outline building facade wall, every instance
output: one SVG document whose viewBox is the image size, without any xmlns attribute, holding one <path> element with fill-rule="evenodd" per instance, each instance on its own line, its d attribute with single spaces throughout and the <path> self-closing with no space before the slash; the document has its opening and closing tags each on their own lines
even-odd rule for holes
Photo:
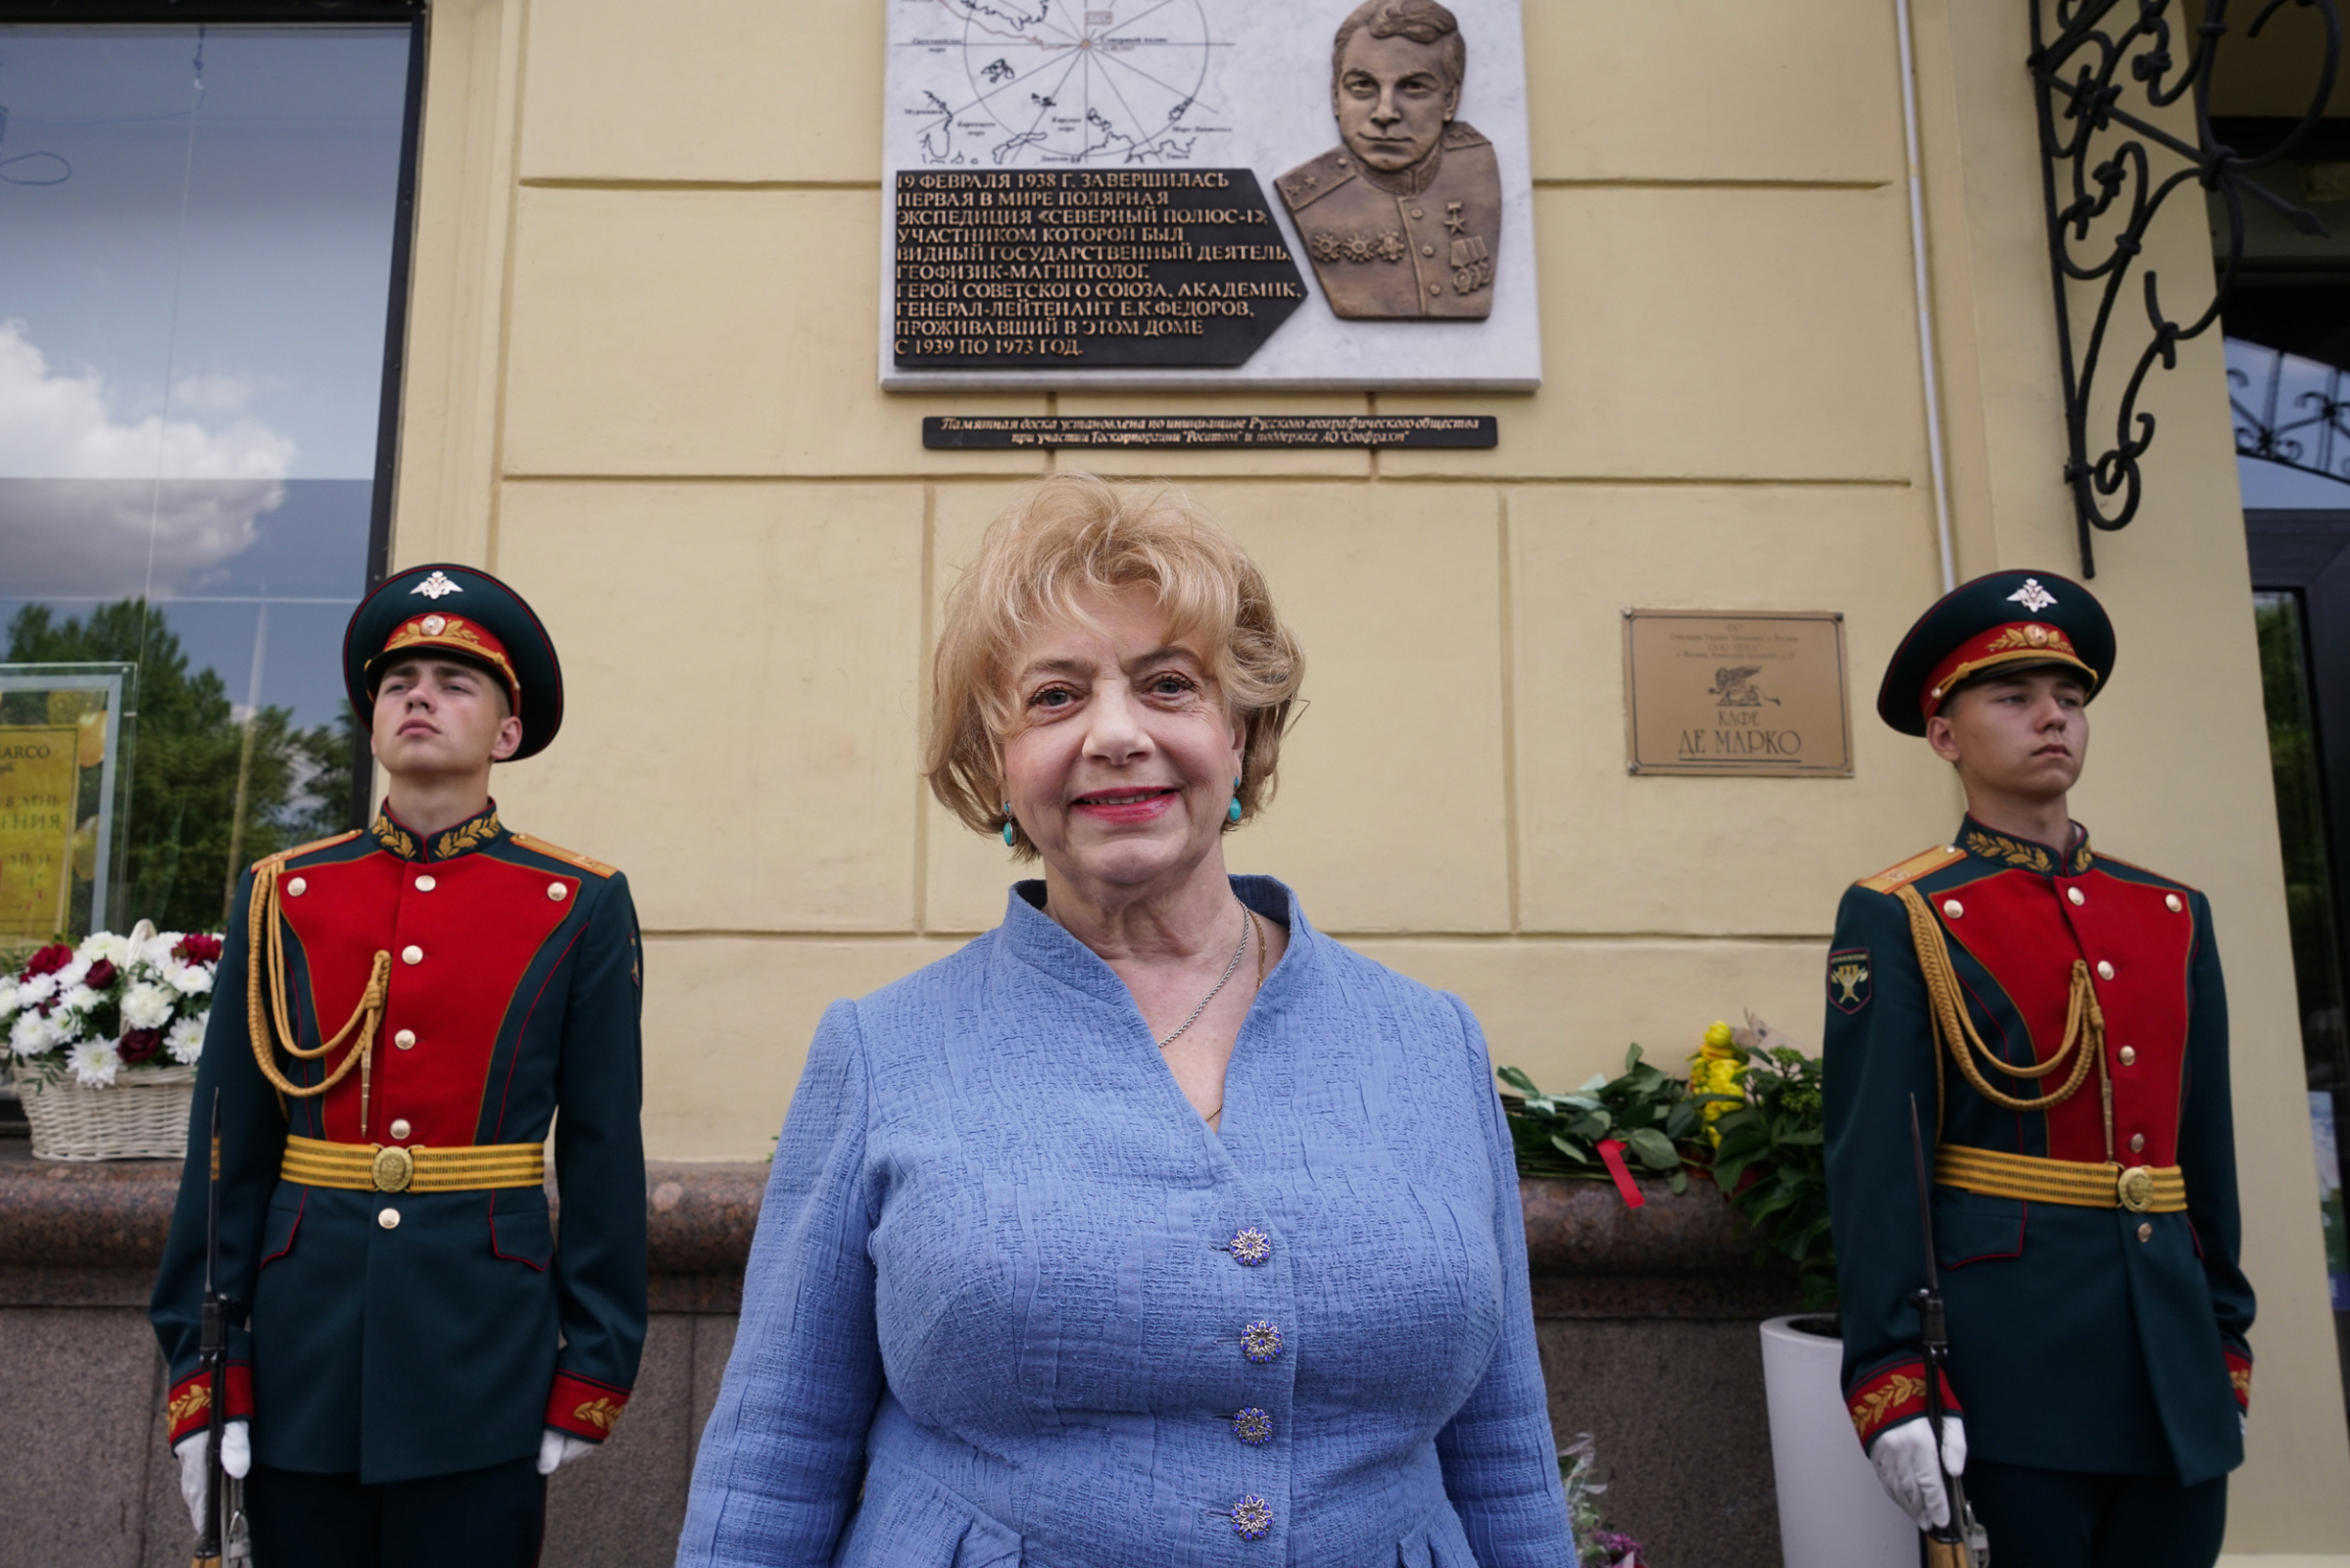
<svg viewBox="0 0 2350 1568">
<path fill-rule="evenodd" d="M 1500 1060 L 1559 1087 L 1619 1064 L 1630 1041 L 1677 1061 L 1709 1020 L 1749 1008 L 1809 1043 L 1819 1037 L 1822 952 L 1841 887 L 1946 835 L 1962 804 L 1948 772 L 1871 716 L 1877 673 L 1940 578 L 1919 353 L 1892 0 L 1756 6 L 1733 0 L 1547 0 L 1525 13 L 1546 383 L 1534 395 L 882 395 L 874 381 L 883 42 L 880 8 L 730 0 L 438 0 L 433 20 L 393 556 L 478 562 L 529 593 L 563 651 L 571 704 L 564 742 L 498 781 L 508 819 L 626 867 L 647 928 L 648 1144 L 662 1158 L 755 1158 L 770 1147 L 819 1010 L 942 956 L 998 919 L 1012 867 L 930 803 L 914 769 L 938 606 L 988 519 L 1054 457 L 922 450 L 918 419 L 936 412 L 1480 412 L 1501 416 L 1495 452 L 1064 454 L 1059 465 L 1183 483 L 1257 557 L 1309 653 L 1308 710 L 1286 748 L 1279 800 L 1229 845 L 1236 867 L 1289 879 L 1319 926 L 1473 1004 Z M 2314 1213 L 2315 1190 L 2221 352 L 2215 333 L 2152 388 L 2161 427 L 2142 519 L 2101 543 L 2099 588 L 2124 650 L 2078 808 L 2104 847 L 2208 889 L 2229 964 L 2250 1269 L 2264 1298 L 2251 1463 L 2238 1480 L 2231 1550 L 2336 1551 L 2350 1536 L 2350 1473 Z M 1916 3 L 1932 280 L 1960 576 L 2021 564 L 2075 570 L 2022 8 Z M 1619 612 L 1628 607 L 1840 610 L 1847 619 L 1856 771 L 1846 780 L 1636 778 L 1625 773 Z M 2199 215 L 2177 217 L 2156 258 L 2177 277 L 2209 268 Z"/>
</svg>

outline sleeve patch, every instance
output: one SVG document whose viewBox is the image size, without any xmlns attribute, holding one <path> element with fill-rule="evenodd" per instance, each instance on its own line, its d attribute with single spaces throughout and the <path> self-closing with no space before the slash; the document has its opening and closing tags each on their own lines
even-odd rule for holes
<svg viewBox="0 0 2350 1568">
<path fill-rule="evenodd" d="M 1829 956 L 1827 969 L 1828 995 L 1831 1005 L 1847 1014 L 1853 1014 L 1865 1007 L 1872 994 L 1872 970 L 1870 949 L 1862 947 L 1833 951 Z"/>
</svg>

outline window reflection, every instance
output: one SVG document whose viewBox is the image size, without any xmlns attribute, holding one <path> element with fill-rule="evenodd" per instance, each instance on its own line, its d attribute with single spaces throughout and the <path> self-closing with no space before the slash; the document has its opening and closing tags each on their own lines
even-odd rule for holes
<svg viewBox="0 0 2350 1568">
<path fill-rule="evenodd" d="M 0 26 L 0 621 L 8 663 L 135 662 L 139 702 L 128 814 L 124 914 L 181 930 L 218 926 L 235 871 L 263 854 L 347 825 L 354 746 L 338 671 L 342 625 L 366 585 L 411 35 L 405 26 Z"/>
</svg>

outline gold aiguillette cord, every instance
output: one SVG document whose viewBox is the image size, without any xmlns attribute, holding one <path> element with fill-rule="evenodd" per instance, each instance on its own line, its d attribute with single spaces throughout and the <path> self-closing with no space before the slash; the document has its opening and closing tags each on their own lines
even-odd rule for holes
<svg viewBox="0 0 2350 1568">
<path fill-rule="evenodd" d="M 265 1077 L 284 1096 L 300 1100 L 322 1096 L 346 1078 L 356 1066 L 361 1072 L 360 1135 L 365 1138 L 368 1130 L 372 1048 L 384 1008 L 391 959 L 388 950 L 374 954 L 370 974 L 357 1008 L 338 1032 L 314 1050 L 304 1050 L 287 1008 L 279 878 L 283 862 L 273 858 L 259 864 L 249 908 L 247 997 L 249 1031 L 255 1057 Z M 357 1033 L 348 1054 L 317 1086 L 297 1086 L 281 1072 L 274 1061 L 273 1046 L 300 1060 L 317 1060 L 343 1047 Z M 263 1004 L 267 969 L 267 1008 Z"/>
<path fill-rule="evenodd" d="M 1907 912 L 1936 1034 L 1970 1085 L 1994 1104 L 2017 1111 L 2041 1111 L 2070 1100 L 2082 1086 L 2092 1063 L 2103 1063 L 2104 1020 L 2084 959 L 2074 960 L 2067 1023 L 2062 1042 L 2046 1061 L 2031 1065 L 2011 1064 L 1989 1049 L 1978 1034 L 1967 1011 L 1938 923 L 1917 889 L 1906 886 L 1897 891 Z M 2072 1058 L 2072 1070 L 2064 1084 L 2052 1093 L 2032 1097 L 2010 1096 L 1991 1086 L 1975 1059 L 1977 1054 L 2004 1076 L 2029 1080 L 2046 1079 Z"/>
</svg>

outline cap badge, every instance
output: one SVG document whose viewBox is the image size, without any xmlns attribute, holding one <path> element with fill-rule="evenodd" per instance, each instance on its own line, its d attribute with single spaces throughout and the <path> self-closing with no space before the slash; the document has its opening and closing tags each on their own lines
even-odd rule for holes
<svg viewBox="0 0 2350 1568">
<path fill-rule="evenodd" d="M 2047 645 L 2050 634 L 2046 628 L 2036 624 L 2030 624 L 2025 629 L 2025 635 L 2028 642 L 2036 647 Z"/>
<path fill-rule="evenodd" d="M 2035 577 L 2028 577 L 2020 589 L 2007 597 L 2010 601 L 2022 604 L 2028 612 L 2036 613 L 2059 601 L 2042 586 Z"/>
<path fill-rule="evenodd" d="M 460 593 L 464 591 L 461 585 L 446 576 L 441 570 L 435 569 L 429 576 L 411 590 L 412 594 L 420 594 L 436 601 L 449 594 Z M 2028 586 L 2036 588 L 2036 584 L 2028 584 Z"/>
<path fill-rule="evenodd" d="M 448 624 L 446 618 L 436 614 L 431 614 L 421 618 L 419 625 L 425 636 L 439 636 Z"/>
</svg>

